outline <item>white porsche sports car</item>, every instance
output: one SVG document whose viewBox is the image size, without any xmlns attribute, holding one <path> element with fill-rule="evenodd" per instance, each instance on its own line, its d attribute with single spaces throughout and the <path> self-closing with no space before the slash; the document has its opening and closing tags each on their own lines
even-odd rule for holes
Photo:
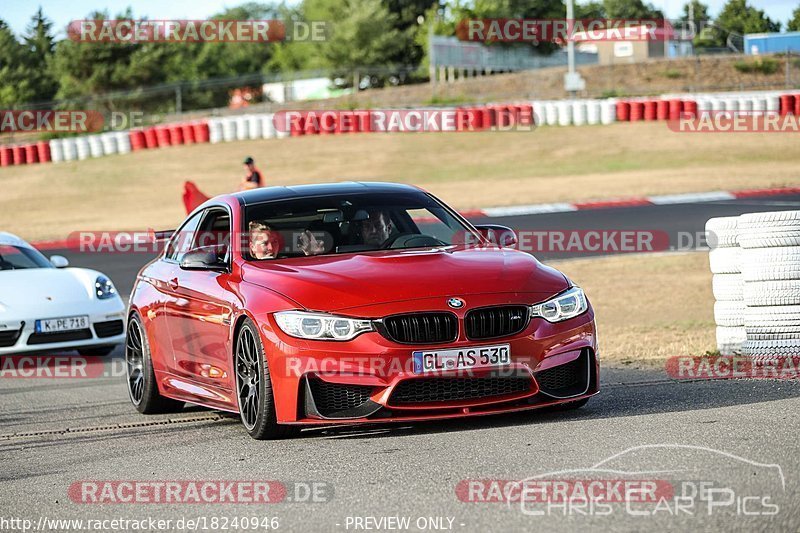
<svg viewBox="0 0 800 533">
<path fill-rule="evenodd" d="M 68 260 L 61 256 L 53 256 L 49 260 L 28 243 L 9 233 L 0 232 L 0 356 L 36 352 L 77 350 L 83 355 L 109 355 L 115 346 L 125 342 L 125 306 L 110 279 L 100 272 L 81 268 L 68 268 Z"/>
</svg>

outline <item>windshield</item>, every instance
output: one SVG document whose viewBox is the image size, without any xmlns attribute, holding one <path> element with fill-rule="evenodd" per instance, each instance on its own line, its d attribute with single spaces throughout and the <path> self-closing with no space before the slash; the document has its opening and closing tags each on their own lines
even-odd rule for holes
<svg viewBox="0 0 800 533">
<path fill-rule="evenodd" d="M 447 246 L 463 243 L 466 235 L 474 235 L 472 231 L 450 214 L 446 208 L 424 193 L 390 194 L 366 193 L 305 198 L 296 200 L 268 202 L 247 207 L 245 214 L 245 231 L 249 237 L 244 253 L 250 260 L 261 260 L 320 255 L 365 252 L 392 249 L 425 248 Z"/>
<path fill-rule="evenodd" d="M 52 264 L 41 254 L 37 251 L 31 248 L 8 245 L 0 245 L 0 270 L 14 270 L 38 268 L 54 268 Z"/>
</svg>

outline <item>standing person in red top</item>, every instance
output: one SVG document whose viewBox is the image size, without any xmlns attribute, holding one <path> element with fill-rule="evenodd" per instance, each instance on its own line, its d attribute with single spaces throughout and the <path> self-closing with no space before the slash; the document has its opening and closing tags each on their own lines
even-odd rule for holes
<svg viewBox="0 0 800 533">
<path fill-rule="evenodd" d="M 246 173 L 239 185 L 239 191 L 247 190 L 262 187 L 263 183 L 261 172 L 255 167 L 254 160 L 253 158 L 248 156 L 243 162 L 246 170 Z"/>
</svg>

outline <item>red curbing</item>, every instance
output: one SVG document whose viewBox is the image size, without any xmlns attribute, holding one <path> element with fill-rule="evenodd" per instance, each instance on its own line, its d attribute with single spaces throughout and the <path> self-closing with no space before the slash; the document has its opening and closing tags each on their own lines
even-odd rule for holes
<svg viewBox="0 0 800 533">
<path fill-rule="evenodd" d="M 750 189 L 746 190 L 732 191 L 733 196 L 737 198 L 745 198 L 792 194 L 796 194 L 800 193 L 800 187 L 786 187 L 782 188 L 760 189 Z"/>
</svg>

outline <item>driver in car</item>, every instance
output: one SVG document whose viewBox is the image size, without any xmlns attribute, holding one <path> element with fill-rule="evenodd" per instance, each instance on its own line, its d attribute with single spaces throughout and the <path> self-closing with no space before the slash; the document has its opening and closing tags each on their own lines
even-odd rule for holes
<svg viewBox="0 0 800 533">
<path fill-rule="evenodd" d="M 390 237 L 394 228 L 392 223 L 390 214 L 385 209 L 373 209 L 368 211 L 369 217 L 362 222 L 361 229 L 361 235 L 363 244 L 380 248 Z"/>
</svg>

